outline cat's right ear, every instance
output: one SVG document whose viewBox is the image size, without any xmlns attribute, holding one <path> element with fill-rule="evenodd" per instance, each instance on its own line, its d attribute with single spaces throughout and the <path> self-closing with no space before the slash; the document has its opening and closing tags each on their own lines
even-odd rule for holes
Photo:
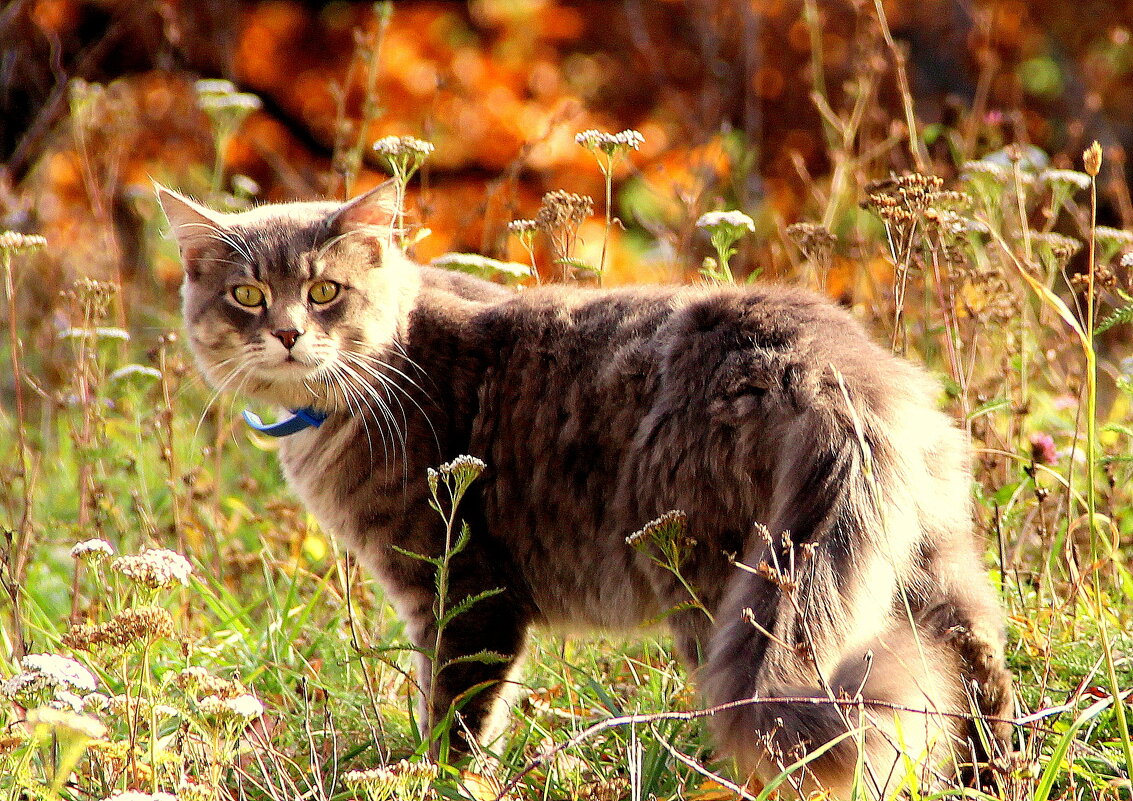
<svg viewBox="0 0 1133 801">
<path fill-rule="evenodd" d="M 187 274 L 194 279 L 201 274 L 201 254 L 211 244 L 215 243 L 224 229 L 222 215 L 209 209 L 185 196 L 160 184 L 154 183 L 155 189 L 158 199 L 178 243 Z"/>
<path fill-rule="evenodd" d="M 390 230 L 396 223 L 397 215 L 397 191 L 395 181 L 391 179 L 347 202 L 330 216 L 331 228 L 341 233 L 351 232 L 368 233 L 385 240 Z"/>
</svg>

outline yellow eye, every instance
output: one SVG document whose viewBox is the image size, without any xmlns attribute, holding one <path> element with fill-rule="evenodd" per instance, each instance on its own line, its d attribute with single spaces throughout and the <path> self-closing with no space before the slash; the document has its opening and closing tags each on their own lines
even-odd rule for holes
<svg viewBox="0 0 1133 801">
<path fill-rule="evenodd" d="M 336 282 L 324 280 L 314 283 L 309 290 L 309 297 L 311 301 L 317 304 L 325 304 L 335 299 L 339 293 L 340 287 Z"/>
<path fill-rule="evenodd" d="M 233 298 L 241 305 L 247 307 L 255 307 L 261 305 L 264 301 L 264 292 L 257 287 L 252 285 L 239 285 L 234 287 L 231 291 Z"/>
</svg>

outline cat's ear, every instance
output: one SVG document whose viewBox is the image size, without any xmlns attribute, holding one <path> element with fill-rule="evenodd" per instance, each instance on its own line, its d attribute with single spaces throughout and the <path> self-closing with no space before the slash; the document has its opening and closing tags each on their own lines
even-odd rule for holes
<svg viewBox="0 0 1133 801">
<path fill-rule="evenodd" d="M 397 191 L 395 181 L 391 179 L 347 202 L 332 214 L 329 221 L 332 229 L 342 233 L 353 231 L 365 232 L 385 237 L 396 222 L 397 214 Z"/>
<path fill-rule="evenodd" d="M 156 194 L 179 246 L 186 270 L 192 278 L 200 273 L 200 255 L 205 248 L 216 241 L 220 232 L 226 230 L 222 214 L 213 211 L 177 192 L 155 183 Z"/>
</svg>

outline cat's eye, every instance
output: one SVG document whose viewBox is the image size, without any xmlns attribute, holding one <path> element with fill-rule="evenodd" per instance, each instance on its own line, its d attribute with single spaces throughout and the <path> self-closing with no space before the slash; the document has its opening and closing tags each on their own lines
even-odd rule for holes
<svg viewBox="0 0 1133 801">
<path fill-rule="evenodd" d="M 309 289 L 309 297 L 311 301 L 317 304 L 326 304 L 333 300 L 338 296 L 340 289 L 340 285 L 335 282 L 327 280 L 315 282 Z"/>
<path fill-rule="evenodd" d="M 264 294 L 262 290 L 255 286 L 251 285 L 237 285 L 231 291 L 232 297 L 241 305 L 247 307 L 255 307 L 264 303 Z"/>
</svg>

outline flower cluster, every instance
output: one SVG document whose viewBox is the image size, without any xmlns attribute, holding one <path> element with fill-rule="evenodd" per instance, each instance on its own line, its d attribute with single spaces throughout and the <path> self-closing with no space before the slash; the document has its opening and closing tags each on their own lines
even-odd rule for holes
<svg viewBox="0 0 1133 801">
<path fill-rule="evenodd" d="M 432 796 L 431 787 L 438 775 L 438 770 L 435 764 L 424 762 L 411 762 L 404 759 L 394 765 L 365 770 L 354 770 L 346 772 L 343 776 L 343 780 L 347 787 L 355 792 L 363 791 L 369 801 L 389 801 L 393 799 L 400 801 L 419 801 Z"/>
<path fill-rule="evenodd" d="M 14 231 L 6 231 L 0 234 L 0 251 L 7 253 L 13 253 L 38 249 L 47 246 L 47 241 L 44 236 L 24 234 Z"/>
<path fill-rule="evenodd" d="M 454 489 L 454 495 L 459 496 L 486 468 L 486 464 L 481 459 L 466 455 L 461 455 L 449 462 L 441 465 L 437 469 L 429 468 L 427 472 L 428 483 L 434 496 L 442 479 L 447 486 Z"/>
<path fill-rule="evenodd" d="M 391 159 L 396 158 L 409 157 L 422 160 L 434 152 L 435 148 L 432 143 L 412 136 L 386 136 L 374 142 L 372 149 L 379 155 Z"/>
<path fill-rule="evenodd" d="M 231 136 L 250 113 L 262 108 L 262 102 L 256 95 L 242 92 L 230 81 L 221 79 L 203 79 L 196 81 L 195 86 L 200 107 L 207 114 L 222 137 Z"/>
<path fill-rule="evenodd" d="M 707 212 L 699 217 L 695 223 L 697 227 L 708 232 L 712 244 L 717 253 L 717 260 L 713 264 L 711 259 L 705 259 L 706 267 L 700 271 L 708 278 L 729 283 L 733 281 L 729 261 L 736 251 L 735 245 L 746 233 L 755 233 L 755 224 L 751 217 L 737 210 Z"/>
<path fill-rule="evenodd" d="M 1064 187 L 1071 190 L 1082 191 L 1090 188 L 1091 178 L 1087 174 L 1075 170 L 1057 169 L 1044 171 L 1040 176 L 1040 180 L 1052 187 Z"/>
<path fill-rule="evenodd" d="M 186 558 L 173 551 L 165 549 L 146 549 L 141 554 L 118 557 L 111 565 L 112 569 L 138 584 L 154 590 L 170 587 L 175 581 L 187 586 L 193 568 Z"/>
<path fill-rule="evenodd" d="M 729 211 L 712 211 L 701 215 L 695 223 L 696 227 L 711 231 L 726 227 L 736 229 L 741 236 L 744 230 L 753 234 L 755 230 L 754 222 L 751 217 L 737 210 Z"/>
<path fill-rule="evenodd" d="M 631 149 L 637 150 L 644 141 L 644 137 L 640 132 L 630 129 L 624 130 L 616 134 L 605 133 L 594 129 L 579 132 L 575 138 L 576 143 L 588 150 L 601 152 L 610 157 L 616 156 L 626 152 Z"/>
<path fill-rule="evenodd" d="M 97 681 L 93 673 L 84 666 L 70 658 L 53 654 L 30 654 L 21 660 L 21 671 L 0 686 L 0 694 L 10 698 L 27 699 L 48 688 L 72 688 L 86 692 L 93 691 L 97 685 Z"/>
<path fill-rule="evenodd" d="M 95 563 L 99 562 L 114 555 L 115 551 L 111 544 L 101 539 L 89 539 L 75 544 L 71 549 L 70 553 L 73 558 Z"/>
</svg>

